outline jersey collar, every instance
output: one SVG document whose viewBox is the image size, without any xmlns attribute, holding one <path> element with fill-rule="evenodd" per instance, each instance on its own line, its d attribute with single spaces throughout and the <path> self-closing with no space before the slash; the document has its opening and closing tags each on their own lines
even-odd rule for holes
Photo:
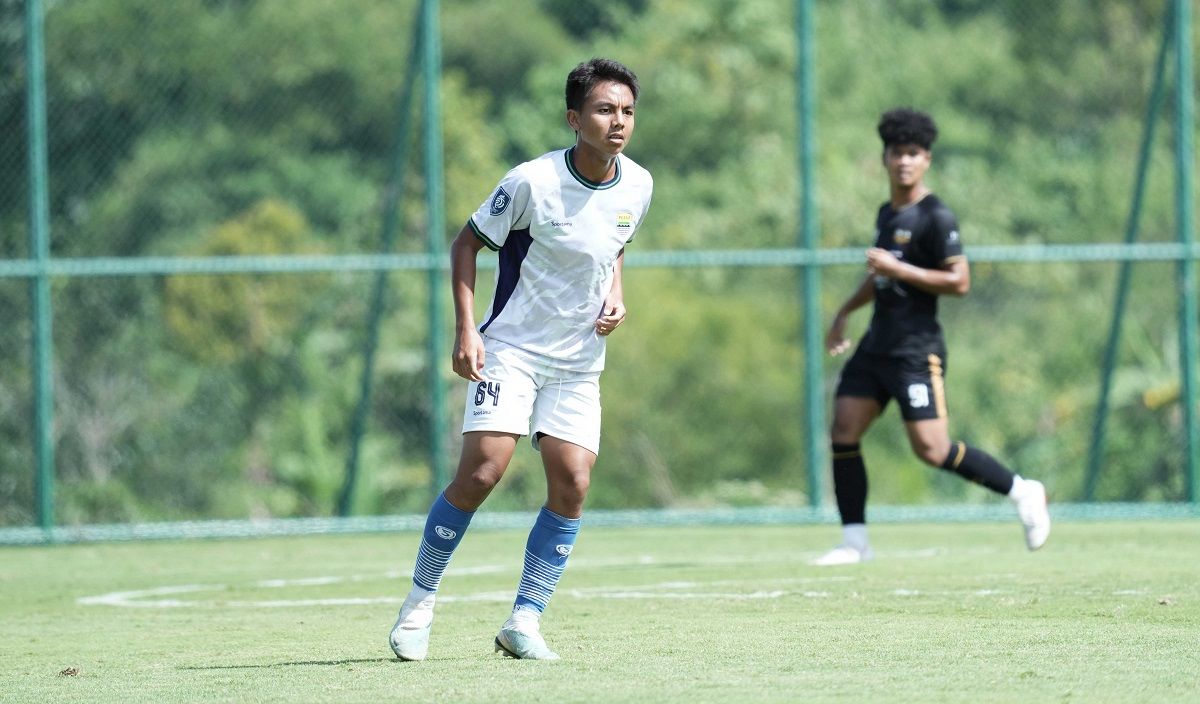
<svg viewBox="0 0 1200 704">
<path fill-rule="evenodd" d="M 614 187 L 621 179 L 621 160 L 617 158 L 614 177 L 604 182 L 598 182 L 592 181 L 583 176 L 575 167 L 573 163 L 572 157 L 575 147 L 573 146 L 565 151 L 564 155 L 566 166 L 570 174 L 582 185 L 593 190 L 604 190 Z"/>
</svg>

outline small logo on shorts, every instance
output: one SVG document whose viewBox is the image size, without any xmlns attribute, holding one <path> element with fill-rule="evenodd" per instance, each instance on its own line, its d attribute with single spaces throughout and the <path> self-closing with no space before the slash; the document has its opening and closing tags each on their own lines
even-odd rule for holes
<svg viewBox="0 0 1200 704">
<path fill-rule="evenodd" d="M 434 528 L 436 534 L 441 538 L 447 540 L 451 540 L 455 538 L 457 534 L 454 530 L 439 525 Z"/>
<path fill-rule="evenodd" d="M 503 213 L 510 202 L 511 198 L 501 186 L 491 200 L 490 215 L 497 216 Z"/>
<path fill-rule="evenodd" d="M 560 544 L 556 546 L 556 552 L 562 556 L 566 557 L 570 555 L 573 549 L 573 545 L 565 544 Z"/>
</svg>

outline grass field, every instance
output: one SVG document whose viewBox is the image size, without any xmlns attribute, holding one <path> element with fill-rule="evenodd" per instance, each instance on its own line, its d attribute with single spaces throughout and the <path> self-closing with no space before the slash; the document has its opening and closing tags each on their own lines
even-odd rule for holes
<svg viewBox="0 0 1200 704">
<path fill-rule="evenodd" d="M 585 529 L 542 628 L 562 662 L 510 661 L 492 653 L 491 640 L 510 608 L 525 532 L 476 530 L 462 544 L 443 583 L 429 659 L 419 664 L 395 661 L 385 642 L 416 550 L 416 534 L 0 548 L 0 702 L 1003 702 L 1200 702 L 1200 524 L 1178 522 L 1060 523 L 1045 550 L 1029 555 L 1014 524 L 876 525 L 876 562 L 856 567 L 814 568 L 805 563 L 838 537 L 834 526 Z"/>
</svg>

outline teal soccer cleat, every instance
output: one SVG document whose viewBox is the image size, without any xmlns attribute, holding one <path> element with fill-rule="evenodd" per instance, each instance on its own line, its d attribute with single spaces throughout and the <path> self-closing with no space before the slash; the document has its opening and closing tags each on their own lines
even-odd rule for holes
<svg viewBox="0 0 1200 704">
<path fill-rule="evenodd" d="M 495 639 L 495 651 L 516 659 L 547 660 L 559 660 L 559 656 L 548 648 L 535 623 L 533 629 L 524 624 L 518 625 L 510 619 L 501 629 Z"/>
</svg>

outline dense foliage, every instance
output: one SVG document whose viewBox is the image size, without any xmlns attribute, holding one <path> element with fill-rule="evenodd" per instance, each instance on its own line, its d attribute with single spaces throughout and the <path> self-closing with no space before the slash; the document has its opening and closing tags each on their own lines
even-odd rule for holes
<svg viewBox="0 0 1200 704">
<path fill-rule="evenodd" d="M 416 10 L 414 2 L 293 0 L 63 0 L 46 3 L 53 249 L 55 257 L 379 252 L 383 204 Z M 341 484 L 365 338 L 370 275 L 332 274 L 72 278 L 53 281 L 59 518 L 71 522 L 330 514 Z M 817 4 L 818 187 L 824 247 L 865 247 L 886 186 L 873 125 L 883 108 L 908 103 L 933 112 L 942 128 L 930 182 L 958 213 L 967 246 L 1121 240 L 1165 3 L 907 0 Z M 613 55 L 638 70 L 644 87 L 631 155 L 656 175 L 656 198 L 636 251 L 789 247 L 797 239 L 796 48 L 792 3 L 782 0 L 442 1 L 443 98 L 448 239 L 511 164 L 571 143 L 560 96 L 566 72 L 589 55 Z M 590 503 L 595 507 L 799 504 L 806 500 L 799 289 L 795 270 L 780 268 L 627 269 L 628 324 L 612 339 L 604 384 L 605 432 Z M 1080 496 L 1117 264 L 976 264 L 971 296 L 946 303 L 952 431 L 1046 482 L 1061 499 Z M 1183 489 L 1173 266 L 1138 264 L 1120 353 L 1100 499 L 1178 500 Z M 457 383 L 445 409 L 429 406 L 425 276 L 393 274 L 356 506 L 361 512 L 421 511 L 433 492 L 426 448 L 432 412 L 447 414 L 456 432 L 463 391 Z M 0 282 L 0 525 L 33 520 L 29 302 L 22 280 Z M 23 1 L 0 0 L 0 257 L 26 257 Z M 984 492 L 921 466 L 909 453 L 894 410 L 868 438 L 873 501 L 984 500 Z M 1141 240 L 1172 238 L 1169 129 L 1157 138 Z M 425 250 L 422 166 L 416 147 L 405 174 L 398 252 Z M 492 507 L 536 506 L 543 489 L 537 458 L 523 446 Z M 821 306 L 831 313 L 862 276 L 858 267 L 824 270 Z M 841 360 L 828 360 L 827 387 L 832 387 Z M 450 378 L 447 360 L 433 360 L 434 372 Z"/>
</svg>

